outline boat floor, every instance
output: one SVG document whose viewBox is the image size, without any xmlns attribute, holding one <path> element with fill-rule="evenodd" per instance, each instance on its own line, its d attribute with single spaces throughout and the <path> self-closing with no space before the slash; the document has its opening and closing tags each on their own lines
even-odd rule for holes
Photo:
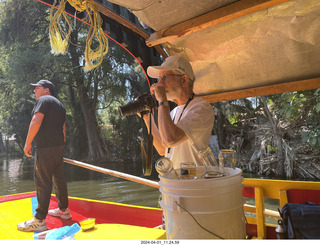
<svg viewBox="0 0 320 245">
<path fill-rule="evenodd" d="M 26 240 L 31 239 L 39 239 L 33 236 L 40 232 L 22 232 L 17 229 L 17 224 L 29 220 L 34 216 L 36 207 L 38 205 L 35 193 L 24 193 L 24 194 L 0 197 L 0 239 L 22 239 Z M 98 219 L 94 228 L 88 231 L 83 231 L 81 230 L 75 234 L 74 238 L 77 240 L 86 239 L 110 239 L 114 240 L 119 239 L 124 240 L 129 239 L 131 240 L 136 239 L 140 240 L 149 239 L 165 239 L 166 235 L 164 230 L 133 225 L 112 223 L 105 220 L 103 224 Z M 49 229 L 61 228 L 61 227 L 73 225 L 75 223 L 79 223 L 81 220 L 92 217 L 87 217 L 80 213 L 76 212 L 69 208 L 72 218 L 68 220 L 64 220 L 60 218 L 54 217 L 47 215 L 46 222 Z M 57 208 L 57 201 L 55 197 L 52 197 L 50 203 L 49 209 Z"/>
</svg>

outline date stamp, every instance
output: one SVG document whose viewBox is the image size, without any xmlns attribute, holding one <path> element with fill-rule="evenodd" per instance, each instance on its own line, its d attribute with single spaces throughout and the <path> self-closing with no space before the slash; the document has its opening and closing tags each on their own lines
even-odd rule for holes
<svg viewBox="0 0 320 245">
<path fill-rule="evenodd" d="M 180 244 L 180 241 L 176 240 L 141 240 L 140 243 L 142 245 L 176 245 Z"/>
</svg>

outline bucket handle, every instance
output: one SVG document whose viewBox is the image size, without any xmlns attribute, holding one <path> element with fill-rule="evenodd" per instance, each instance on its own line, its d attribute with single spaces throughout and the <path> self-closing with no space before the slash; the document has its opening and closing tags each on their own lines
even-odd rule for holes
<svg viewBox="0 0 320 245">
<path fill-rule="evenodd" d="M 170 200 L 172 205 L 166 205 L 162 199 L 160 202 L 160 206 L 164 209 L 166 209 L 172 212 L 176 210 L 180 213 L 182 212 L 180 211 L 184 212 L 184 210 L 180 208 L 179 203 L 181 203 L 181 197 L 177 196 L 171 196 L 172 199 Z"/>
</svg>

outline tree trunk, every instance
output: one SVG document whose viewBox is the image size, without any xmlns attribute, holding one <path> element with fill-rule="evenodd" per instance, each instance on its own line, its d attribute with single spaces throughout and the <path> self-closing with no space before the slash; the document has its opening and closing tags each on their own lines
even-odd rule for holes
<svg viewBox="0 0 320 245">
<path fill-rule="evenodd" d="M 68 97 L 69 106 L 72 108 L 71 111 L 72 114 L 67 118 L 66 128 L 68 137 L 67 141 L 71 143 L 67 144 L 68 148 L 67 150 L 71 157 L 78 157 L 81 159 L 87 158 L 88 152 L 88 147 L 86 143 L 87 141 L 87 136 L 84 122 L 83 118 L 83 114 L 79 102 L 77 95 L 76 97 L 77 92 L 71 84 L 68 85 L 69 99 Z M 70 80 L 72 81 L 74 77 L 70 76 Z"/>
<path fill-rule="evenodd" d="M 282 177 L 285 175 L 284 166 L 284 156 L 282 140 L 282 134 L 280 134 L 277 130 L 276 134 L 277 146 L 277 158 L 278 162 L 277 166 L 276 175 Z"/>
<path fill-rule="evenodd" d="M 5 152 L 5 146 L 4 146 L 2 133 L 0 131 L 0 153 Z"/>
<path fill-rule="evenodd" d="M 105 157 L 105 151 L 102 145 L 102 141 L 97 123 L 95 114 L 95 110 L 92 107 L 82 82 L 81 83 L 82 78 L 76 81 L 77 85 L 80 105 L 82 112 L 83 115 L 88 142 L 88 156 L 86 160 L 91 161 Z"/>
<path fill-rule="evenodd" d="M 90 102 L 93 101 L 88 97 L 88 93 L 87 89 L 85 85 L 85 81 L 84 74 L 81 67 L 79 65 L 79 58 L 82 54 L 78 54 L 79 51 L 75 45 L 70 45 L 69 49 L 72 58 L 72 65 L 74 68 L 74 74 L 73 74 L 76 85 L 79 101 L 80 106 L 83 117 L 87 139 L 87 143 L 88 151 L 86 159 L 87 161 L 91 161 L 103 158 L 106 153 L 102 144 L 102 141 L 96 118 L 95 112 L 95 108 L 94 103 Z M 72 43 L 78 43 L 78 31 L 73 29 L 71 36 Z"/>
<path fill-rule="evenodd" d="M 226 138 L 227 138 L 226 130 L 225 128 L 230 125 L 229 121 L 228 120 L 221 111 L 220 107 L 218 110 L 218 113 L 216 117 L 216 123 L 214 126 L 214 131 L 216 132 L 220 149 L 225 149 L 229 147 L 228 143 Z"/>
</svg>

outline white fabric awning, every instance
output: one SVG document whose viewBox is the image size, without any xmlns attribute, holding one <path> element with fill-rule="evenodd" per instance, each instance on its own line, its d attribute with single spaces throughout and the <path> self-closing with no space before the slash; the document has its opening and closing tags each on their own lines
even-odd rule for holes
<svg viewBox="0 0 320 245">
<path fill-rule="evenodd" d="M 159 1 L 147 0 L 111 0 L 109 1 L 131 9 L 136 16 L 156 31 L 147 42 L 149 46 L 160 43 L 169 55 L 179 55 L 188 59 L 191 63 L 195 72 L 196 80 L 194 89 L 196 94 L 217 94 L 233 91 L 244 91 L 256 88 L 278 84 L 286 84 L 303 80 L 300 91 L 305 85 L 307 89 L 320 87 L 320 0 L 244 0 L 240 1 L 226 0 L 213 1 L 209 0 L 196 1 L 192 0 L 163 0 Z M 197 29 L 196 23 L 201 23 L 201 21 L 208 21 Z M 238 93 L 236 97 L 242 97 Z M 215 101 L 211 95 L 211 101 Z"/>
</svg>

